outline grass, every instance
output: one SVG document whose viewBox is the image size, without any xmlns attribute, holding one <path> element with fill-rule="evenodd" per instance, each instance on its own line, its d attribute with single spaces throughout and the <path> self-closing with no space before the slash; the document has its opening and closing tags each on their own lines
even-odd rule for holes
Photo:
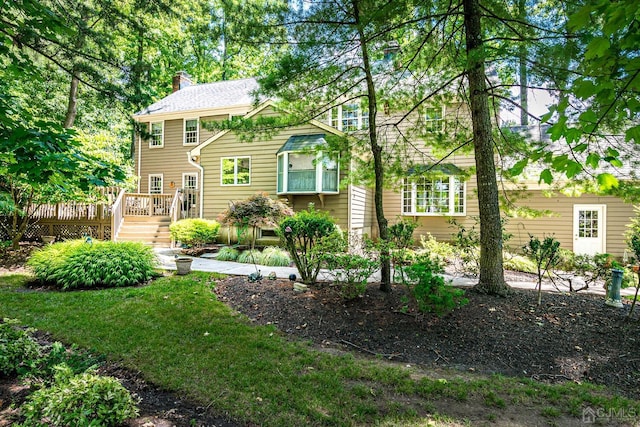
<svg viewBox="0 0 640 427">
<path fill-rule="evenodd" d="M 142 287 L 67 292 L 30 290 L 23 288 L 29 277 L 22 275 L 0 275 L 0 317 L 18 318 L 21 323 L 52 333 L 54 339 L 86 348 L 141 372 L 147 380 L 196 400 L 216 411 L 238 421 L 258 423 L 265 426 L 300 425 L 468 425 L 467 414 L 457 412 L 460 408 L 476 405 L 498 420 L 504 408 L 516 404 L 528 408 L 538 417 L 579 416 L 584 406 L 617 410 L 621 413 L 640 413 L 639 402 L 614 396 L 605 389 L 586 384 L 549 385 L 525 379 L 454 374 L 449 376 L 420 371 L 408 366 L 386 364 L 381 361 L 362 360 L 351 355 L 335 356 L 313 350 L 308 344 L 289 341 L 272 326 L 256 326 L 218 301 L 211 291 L 219 275 L 195 272 L 187 276 L 166 276 Z"/>
</svg>

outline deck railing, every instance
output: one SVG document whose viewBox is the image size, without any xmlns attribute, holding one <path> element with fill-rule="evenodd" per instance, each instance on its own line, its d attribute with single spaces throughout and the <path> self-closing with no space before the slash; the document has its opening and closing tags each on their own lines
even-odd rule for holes
<svg viewBox="0 0 640 427">
<path fill-rule="evenodd" d="M 125 194 L 125 190 L 121 190 L 118 196 L 111 207 L 111 213 L 112 211 L 111 220 L 111 229 L 112 231 L 111 236 L 111 240 L 115 241 L 122 225 L 124 219 L 123 210 L 123 203 Z"/>
<path fill-rule="evenodd" d="M 173 196 L 169 194 L 152 194 L 126 193 L 124 197 L 124 216 L 169 216 L 170 214 Z"/>
<path fill-rule="evenodd" d="M 180 210 L 180 218 L 198 218 L 200 213 L 199 210 L 199 190 L 194 189 L 185 188 L 180 190 L 181 191 Z"/>
</svg>

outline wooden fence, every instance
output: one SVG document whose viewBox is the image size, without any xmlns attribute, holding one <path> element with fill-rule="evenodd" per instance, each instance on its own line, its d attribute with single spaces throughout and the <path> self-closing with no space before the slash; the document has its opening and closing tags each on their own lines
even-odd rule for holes
<svg viewBox="0 0 640 427">
<path fill-rule="evenodd" d="M 40 205 L 31 215 L 32 219 L 23 236 L 24 241 L 40 241 L 43 236 L 55 236 L 57 240 L 79 238 L 86 236 L 102 240 L 112 240 L 112 206 L 121 191 L 117 186 L 100 189 L 100 201 L 93 203 L 84 203 L 74 202 Z M 2 217 L 1 221 L 12 221 L 7 217 Z M 2 235 L 0 239 L 6 240 L 8 236 Z"/>
</svg>

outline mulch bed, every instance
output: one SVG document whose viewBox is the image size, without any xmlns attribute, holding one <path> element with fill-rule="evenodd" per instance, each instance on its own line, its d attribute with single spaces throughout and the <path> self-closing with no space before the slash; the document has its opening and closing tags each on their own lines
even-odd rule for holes
<svg viewBox="0 0 640 427">
<path fill-rule="evenodd" d="M 605 305 L 603 297 L 584 293 L 565 294 L 544 292 L 541 306 L 537 306 L 537 292 L 515 289 L 508 298 L 493 297 L 467 290 L 468 304 L 441 317 L 431 314 L 418 314 L 414 311 L 406 312 L 405 288 L 395 286 L 392 293 L 381 292 L 376 284 L 370 284 L 362 298 L 344 302 L 335 286 L 327 284 L 312 287 L 305 293 L 296 293 L 288 280 L 264 281 L 252 284 L 242 277 L 231 277 L 218 283 L 215 291 L 219 298 L 258 324 L 274 324 L 280 330 L 292 336 L 312 341 L 319 346 L 336 348 L 384 357 L 395 361 L 427 367 L 447 367 L 484 373 L 498 373 L 511 376 L 522 376 L 544 381 L 585 381 L 610 386 L 620 394 L 640 399 L 640 368 L 638 308 L 630 321 L 626 319 L 628 308 L 618 309 Z"/>
</svg>

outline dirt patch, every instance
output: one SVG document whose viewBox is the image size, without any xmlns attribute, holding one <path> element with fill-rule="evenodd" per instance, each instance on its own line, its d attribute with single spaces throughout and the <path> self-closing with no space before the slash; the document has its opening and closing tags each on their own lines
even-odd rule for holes
<svg viewBox="0 0 640 427">
<path fill-rule="evenodd" d="M 640 398 L 640 356 L 637 351 L 638 311 L 630 322 L 626 320 L 627 309 L 618 309 L 605 305 L 603 297 L 582 293 L 575 294 L 545 293 L 541 307 L 536 305 L 536 292 L 515 289 L 508 299 L 467 292 L 468 304 L 441 317 L 430 314 L 417 314 L 411 305 L 407 306 L 404 289 L 396 286 L 390 294 L 379 291 L 377 284 L 370 284 L 362 298 L 349 301 L 342 300 L 336 287 L 327 284 L 312 287 L 305 293 L 294 292 L 291 281 L 281 280 L 251 283 L 242 277 L 231 277 L 217 284 L 216 291 L 219 298 L 258 324 L 275 324 L 282 332 L 311 341 L 319 346 L 353 351 L 384 357 L 390 360 L 436 368 L 453 368 L 481 373 L 498 373 L 511 376 L 522 376 L 544 381 L 587 381 L 608 386 L 619 393 L 632 398 Z"/>
</svg>

